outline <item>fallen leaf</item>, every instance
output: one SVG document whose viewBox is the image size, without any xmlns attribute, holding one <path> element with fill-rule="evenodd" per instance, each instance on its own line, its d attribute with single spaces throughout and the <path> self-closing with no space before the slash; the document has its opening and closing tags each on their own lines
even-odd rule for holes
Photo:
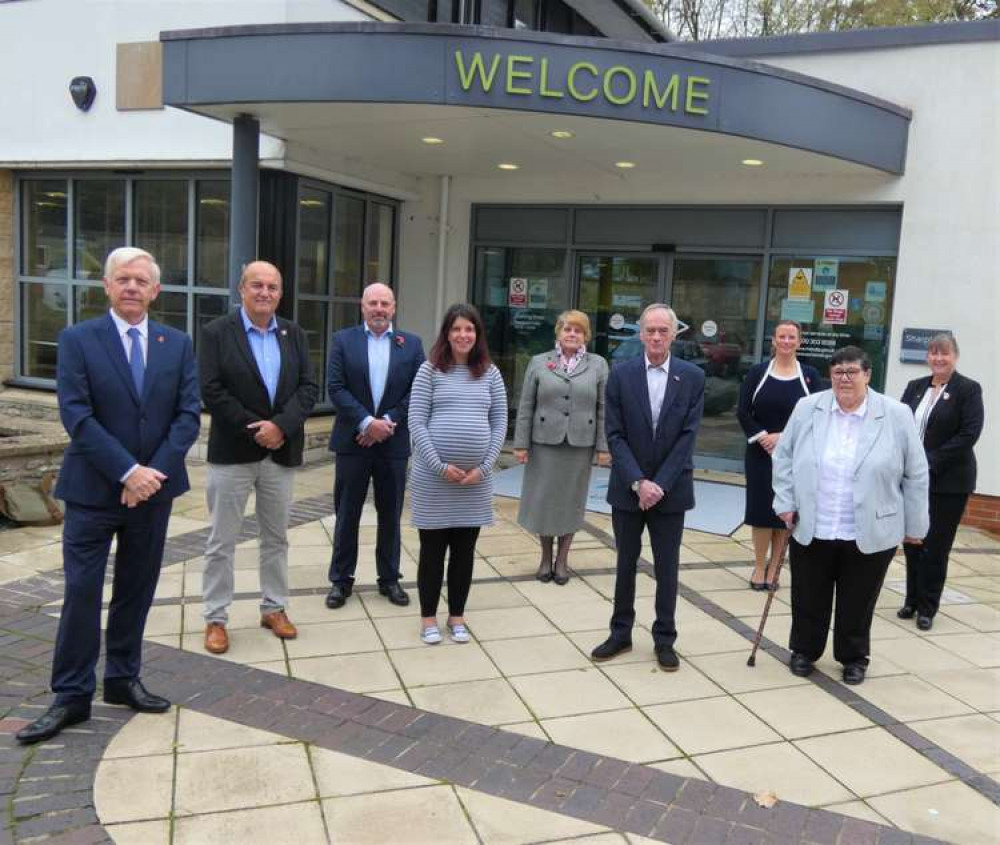
<svg viewBox="0 0 1000 845">
<path fill-rule="evenodd" d="M 772 808 L 779 800 L 773 791 L 766 791 L 754 794 L 753 798 L 758 805 L 763 808 L 768 809 Z"/>
</svg>

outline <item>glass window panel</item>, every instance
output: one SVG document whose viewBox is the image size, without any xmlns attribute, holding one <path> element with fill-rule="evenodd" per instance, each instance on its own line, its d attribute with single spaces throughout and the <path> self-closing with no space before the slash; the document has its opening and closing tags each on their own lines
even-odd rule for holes
<svg viewBox="0 0 1000 845">
<path fill-rule="evenodd" d="M 324 294 L 328 292 L 329 246 L 331 207 L 331 195 L 327 192 L 304 187 L 300 193 L 299 204 L 299 230 L 297 284 L 298 290 L 303 293 Z"/>
<path fill-rule="evenodd" d="M 74 322 L 79 322 L 101 316 L 107 313 L 110 308 L 104 288 L 100 286 L 77 286 L 75 290 L 75 305 Z"/>
<path fill-rule="evenodd" d="M 334 295 L 348 297 L 361 296 L 361 276 L 363 256 L 363 239 L 365 204 L 363 200 L 349 195 L 338 195 L 336 200 L 335 215 L 334 250 Z"/>
<path fill-rule="evenodd" d="M 376 282 L 391 284 L 393 239 L 394 231 L 394 207 L 379 203 L 372 203 L 370 226 L 368 234 L 367 266 L 365 278 L 366 285 Z"/>
<path fill-rule="evenodd" d="M 103 275 L 103 264 L 110 251 L 125 244 L 125 180 L 79 180 L 74 183 L 75 197 L 75 277 L 83 279 L 101 279 Z"/>
<path fill-rule="evenodd" d="M 66 180 L 28 180 L 23 183 L 23 226 L 22 271 L 25 275 L 46 277 L 53 276 L 65 276 L 68 267 L 66 254 L 68 207 Z"/>
<path fill-rule="evenodd" d="M 161 269 L 161 284 L 186 284 L 188 273 L 188 180 L 139 180 L 134 183 L 134 229 L 132 241 L 153 255 Z"/>
<path fill-rule="evenodd" d="M 150 318 L 171 327 L 183 332 L 188 332 L 187 317 L 187 303 L 188 295 L 184 292 L 161 291 L 151 305 L 149 312 Z"/>
<path fill-rule="evenodd" d="M 305 333 L 309 347 L 310 358 L 312 362 L 316 379 L 320 386 L 319 402 L 324 404 L 329 402 L 326 392 L 326 347 L 328 334 L 326 326 L 327 320 L 327 303 L 300 299 L 298 303 L 298 323 Z"/>
<path fill-rule="evenodd" d="M 67 298 L 69 286 L 65 284 L 23 283 L 22 288 L 22 342 L 24 375 L 39 378 L 56 379 L 57 346 L 58 333 L 67 325 Z"/>
<path fill-rule="evenodd" d="M 362 321 L 359 299 L 352 302 L 333 302 L 333 322 L 329 329 L 331 334 L 343 328 L 360 325 Z"/>
<path fill-rule="evenodd" d="M 513 25 L 514 29 L 524 29 L 533 30 L 537 29 L 538 5 L 538 0 L 513 0 Z"/>
<path fill-rule="evenodd" d="M 206 294 L 195 294 L 194 299 L 194 343 L 196 352 L 200 350 L 202 332 L 205 326 L 215 319 L 229 312 L 229 297 L 224 295 Z"/>
<path fill-rule="evenodd" d="M 871 386 L 880 391 L 884 389 L 888 353 L 887 344 L 897 261 L 896 257 L 871 257 L 788 256 L 773 258 L 770 269 L 765 332 L 765 355 L 776 322 L 783 317 L 795 319 L 803 325 L 803 345 L 799 352 L 800 359 L 816 367 L 824 378 L 828 378 L 828 360 L 835 350 L 846 345 L 855 345 L 865 350 L 873 362 Z M 832 324 L 823 322 L 826 288 L 847 291 L 846 324 Z M 809 297 L 789 298 L 791 268 L 811 270 L 812 280 Z"/>
<path fill-rule="evenodd" d="M 197 181 L 195 280 L 195 284 L 201 286 L 227 288 L 229 272 L 228 267 L 230 200 L 230 182 L 223 180 Z"/>
<path fill-rule="evenodd" d="M 736 410 L 742 378 L 753 363 L 759 304 L 761 262 L 759 258 L 730 257 L 692 258 L 678 256 L 674 262 L 671 304 L 683 326 L 671 349 L 671 353 L 702 368 L 706 375 L 704 423 L 698 430 L 695 454 L 717 459 L 740 461 L 745 449 L 745 436 L 736 418 Z"/>
</svg>

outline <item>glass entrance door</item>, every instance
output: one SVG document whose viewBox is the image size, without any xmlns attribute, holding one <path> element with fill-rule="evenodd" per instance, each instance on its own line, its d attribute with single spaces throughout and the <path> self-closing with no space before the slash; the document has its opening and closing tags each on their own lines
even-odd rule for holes
<svg viewBox="0 0 1000 845">
<path fill-rule="evenodd" d="M 657 255 L 627 254 L 583 254 L 578 257 L 579 309 L 587 313 L 592 322 L 593 339 L 589 349 L 603 356 L 612 364 L 635 356 L 643 352 L 639 337 L 639 316 L 646 306 L 661 299 L 665 274 L 663 257 Z"/>
<path fill-rule="evenodd" d="M 673 259 L 670 301 L 683 327 L 672 348 L 672 354 L 695 363 L 703 369 L 706 375 L 705 412 L 696 443 L 697 466 L 741 471 L 746 439 L 735 416 L 741 383 L 746 372 L 757 359 L 754 354 L 760 302 L 761 259 L 756 257 L 724 256 L 677 256 Z"/>
</svg>

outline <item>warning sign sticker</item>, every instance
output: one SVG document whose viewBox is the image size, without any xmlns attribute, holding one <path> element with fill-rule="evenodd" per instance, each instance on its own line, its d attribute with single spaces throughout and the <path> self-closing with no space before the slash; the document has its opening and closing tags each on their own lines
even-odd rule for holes
<svg viewBox="0 0 1000 845">
<path fill-rule="evenodd" d="M 789 270 L 788 285 L 788 297 L 791 299 L 810 299 L 812 292 L 812 276 L 813 272 L 812 268 L 800 267 L 791 267 Z"/>
<path fill-rule="evenodd" d="M 512 308 L 523 308 L 527 307 L 528 301 L 528 280 L 525 278 L 511 277 L 509 283 L 508 306 Z"/>
<path fill-rule="evenodd" d="M 848 303 L 848 291 L 841 289 L 836 289 L 825 292 L 824 302 L 823 323 L 831 325 L 843 325 L 847 323 Z"/>
</svg>

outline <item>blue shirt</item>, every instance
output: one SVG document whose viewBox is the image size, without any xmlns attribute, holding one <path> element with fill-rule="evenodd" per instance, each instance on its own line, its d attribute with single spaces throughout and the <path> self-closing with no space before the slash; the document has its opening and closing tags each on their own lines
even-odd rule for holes
<svg viewBox="0 0 1000 845">
<path fill-rule="evenodd" d="M 391 322 L 386 331 L 379 336 L 375 335 L 366 323 L 362 325 L 366 334 L 369 377 L 373 401 L 373 410 L 377 411 L 383 397 L 388 375 L 393 330 Z M 363 433 L 374 418 L 373 416 L 366 416 L 359 426 L 359 430 Z"/>
<path fill-rule="evenodd" d="M 281 364 L 280 348 L 277 336 L 277 322 L 274 315 L 266 330 L 260 330 L 252 323 L 242 306 L 240 312 L 247 335 L 249 345 L 266 388 L 272 405 L 275 399 Z"/>
</svg>

